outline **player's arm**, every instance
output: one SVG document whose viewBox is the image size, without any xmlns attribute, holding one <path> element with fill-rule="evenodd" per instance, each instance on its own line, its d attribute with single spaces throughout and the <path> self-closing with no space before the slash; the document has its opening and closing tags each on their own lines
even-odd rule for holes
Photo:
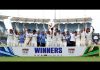
<svg viewBox="0 0 100 70">
<path fill-rule="evenodd" d="M 31 42 L 32 38 L 31 34 L 30 37 L 28 38 L 30 38 L 28 42 L 28 44 Z"/>
<path fill-rule="evenodd" d="M 28 43 L 29 44 L 31 42 L 32 38 L 31 36 L 30 39 Z"/>
<path fill-rule="evenodd" d="M 95 32 L 93 31 L 95 31 L 93 27 L 91 25 L 90 32 L 93 33 Z"/>
</svg>

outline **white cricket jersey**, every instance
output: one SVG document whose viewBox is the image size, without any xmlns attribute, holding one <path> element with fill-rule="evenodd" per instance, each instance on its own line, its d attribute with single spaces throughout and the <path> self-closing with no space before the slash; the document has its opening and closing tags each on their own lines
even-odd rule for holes
<svg viewBox="0 0 100 70">
<path fill-rule="evenodd" d="M 10 34 L 8 34 L 8 39 L 11 40 L 13 40 L 13 34 L 8 33 Z"/>
<path fill-rule="evenodd" d="M 75 41 L 75 34 L 71 34 L 73 33 L 69 34 L 71 35 L 71 37 L 70 41 Z"/>
<path fill-rule="evenodd" d="M 59 42 L 62 38 L 62 35 L 57 33 L 57 39 Z"/>
<path fill-rule="evenodd" d="M 80 35 L 76 35 L 78 36 L 75 36 L 76 41 L 80 40 Z"/>
<path fill-rule="evenodd" d="M 53 36 L 52 40 L 55 41 L 57 41 L 57 36 Z"/>
<path fill-rule="evenodd" d="M 92 33 L 90 32 L 88 33 L 86 33 L 86 39 L 88 40 L 92 40 Z"/>
<path fill-rule="evenodd" d="M 47 41 L 51 41 L 51 35 L 47 34 Z"/>
<path fill-rule="evenodd" d="M 14 34 L 14 40 L 16 40 L 17 42 L 19 35 Z"/>
<path fill-rule="evenodd" d="M 63 42 L 64 41 L 66 41 L 66 36 L 62 35 Z"/>
<path fill-rule="evenodd" d="M 14 40 L 13 42 L 14 38 L 13 34 L 8 33 L 7 42 L 7 46 L 9 43 L 10 47 L 12 43 L 13 45 Z"/>
<path fill-rule="evenodd" d="M 37 43 L 37 34 L 33 34 L 32 37 L 32 41 L 36 41 Z"/>
<path fill-rule="evenodd" d="M 29 33 L 29 36 L 32 37 L 33 37 L 33 33 Z"/>
<path fill-rule="evenodd" d="M 26 39 L 28 37 L 32 37 L 32 33 L 30 33 L 26 32 Z"/>
<path fill-rule="evenodd" d="M 66 39 L 66 37 L 62 35 L 62 39 Z"/>
<path fill-rule="evenodd" d="M 81 34 L 81 39 L 85 39 L 86 35 L 86 32 L 83 31 Z"/>
</svg>

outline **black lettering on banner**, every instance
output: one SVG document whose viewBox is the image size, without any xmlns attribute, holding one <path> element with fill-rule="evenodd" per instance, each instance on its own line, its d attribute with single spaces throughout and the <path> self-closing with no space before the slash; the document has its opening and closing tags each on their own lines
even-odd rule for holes
<svg viewBox="0 0 100 70">
<path fill-rule="evenodd" d="M 54 48 L 51 48 L 51 53 L 55 53 L 54 50 Z"/>
<path fill-rule="evenodd" d="M 22 53 L 27 54 L 29 50 L 28 48 L 24 48 L 23 50 L 22 48 Z"/>
<path fill-rule="evenodd" d="M 41 48 L 43 49 L 42 52 L 42 53 L 46 53 L 47 51 L 46 52 L 47 48 Z"/>
<path fill-rule="evenodd" d="M 59 53 L 62 53 L 62 48 L 59 48 Z"/>
<path fill-rule="evenodd" d="M 68 53 L 74 53 L 75 49 L 76 48 L 68 48 Z"/>
<path fill-rule="evenodd" d="M 57 48 L 55 48 L 55 53 L 59 53 L 59 49 Z"/>
<path fill-rule="evenodd" d="M 42 48 L 35 48 L 35 53 L 40 53 L 41 49 Z"/>
<path fill-rule="evenodd" d="M 47 48 L 47 53 L 50 53 L 50 49 L 52 48 Z"/>
<path fill-rule="evenodd" d="M 62 48 L 35 48 L 35 53 L 62 53 Z"/>
</svg>

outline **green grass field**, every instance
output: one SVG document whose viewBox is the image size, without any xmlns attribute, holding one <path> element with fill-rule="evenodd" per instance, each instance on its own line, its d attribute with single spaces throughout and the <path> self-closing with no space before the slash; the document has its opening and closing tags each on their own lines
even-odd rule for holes
<svg viewBox="0 0 100 70">
<path fill-rule="evenodd" d="M 10 62 L 16 61 L 17 62 L 22 62 L 24 61 L 28 62 L 26 61 L 30 62 L 35 61 L 33 62 L 37 61 L 35 62 L 39 61 L 38 62 L 44 61 L 47 62 L 51 61 L 50 62 L 54 61 L 56 62 L 59 61 L 64 62 L 68 61 L 66 62 L 71 61 L 76 61 L 80 62 L 81 61 L 85 61 L 89 62 L 96 61 L 96 62 L 100 61 L 100 57 L 49 57 L 43 56 L 45 57 L 0 57 L 0 62 L 4 61 L 3 62 L 5 61 Z"/>
</svg>

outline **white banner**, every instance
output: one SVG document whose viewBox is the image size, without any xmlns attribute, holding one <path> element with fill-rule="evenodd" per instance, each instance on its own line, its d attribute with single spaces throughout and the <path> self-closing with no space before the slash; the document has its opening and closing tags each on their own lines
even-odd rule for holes
<svg viewBox="0 0 100 70">
<path fill-rule="evenodd" d="M 84 53 L 86 49 L 85 45 L 84 47 L 79 46 L 81 47 L 12 47 L 13 53 L 18 56 L 82 56 Z"/>
<path fill-rule="evenodd" d="M 13 53 L 18 56 L 34 56 L 35 52 L 34 54 L 34 47 L 12 47 Z"/>
</svg>

